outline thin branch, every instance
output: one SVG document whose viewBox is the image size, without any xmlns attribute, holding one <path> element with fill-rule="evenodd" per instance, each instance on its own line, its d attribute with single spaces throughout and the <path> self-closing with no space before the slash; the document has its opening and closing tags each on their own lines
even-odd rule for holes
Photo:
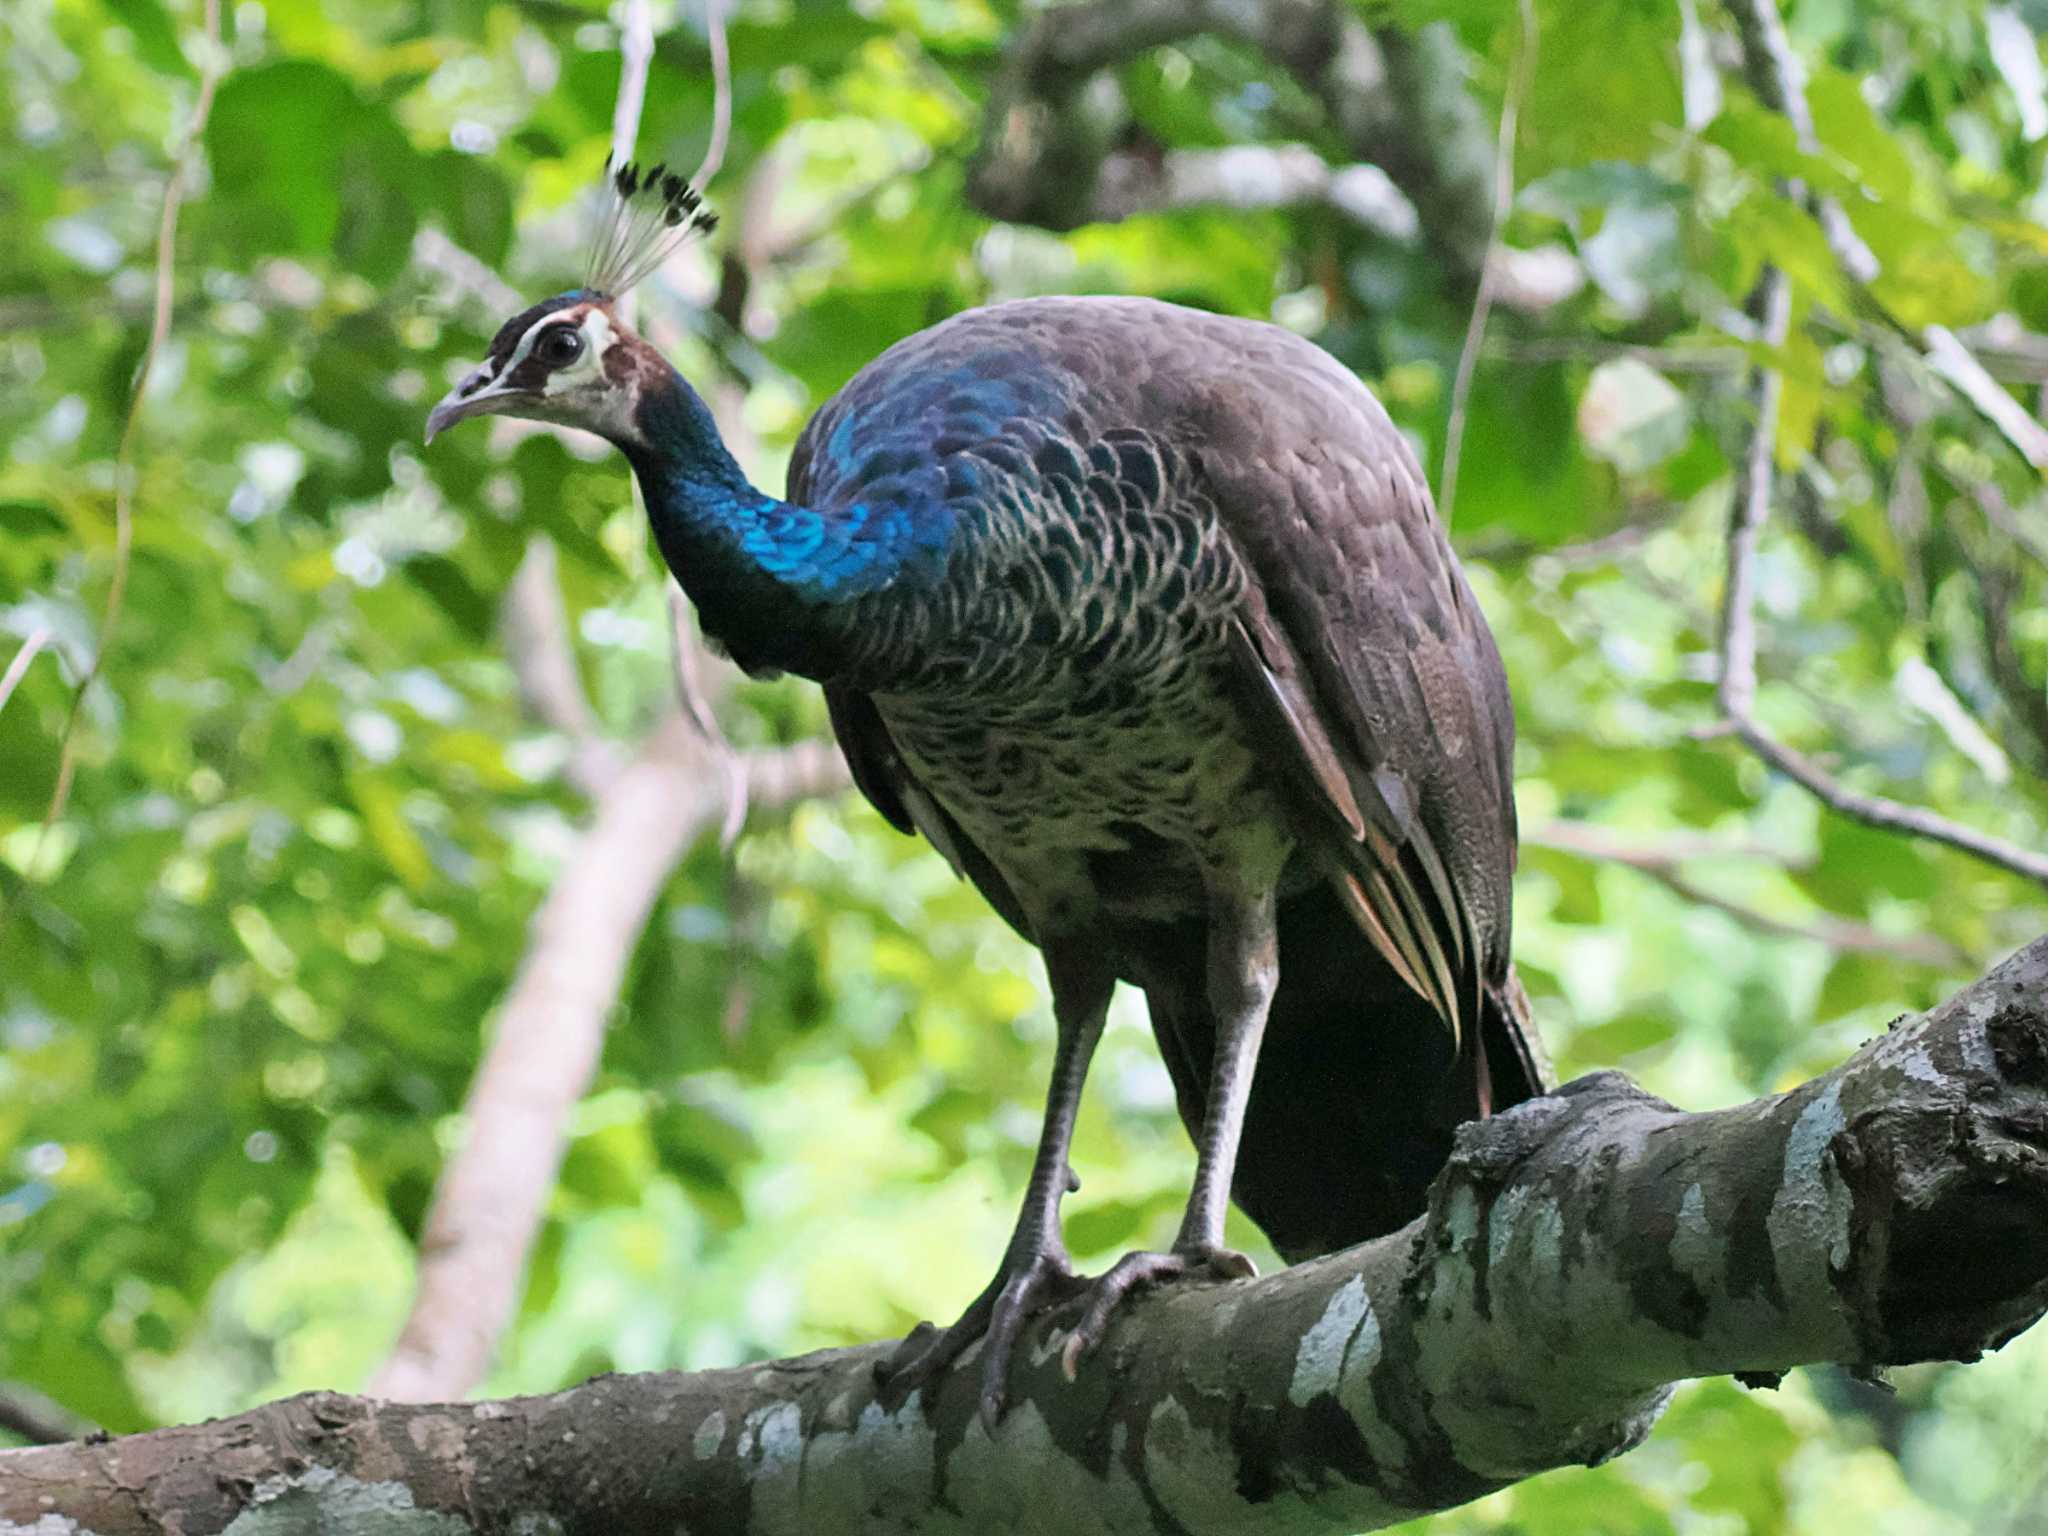
<svg viewBox="0 0 2048 1536">
<path fill-rule="evenodd" d="M 92 1425 L 74 1415 L 40 1392 L 16 1382 L 0 1383 L 0 1429 L 36 1445 L 54 1445 L 80 1439 L 94 1430 Z"/>
<path fill-rule="evenodd" d="M 1738 725 L 1750 717 L 1756 688 L 1755 560 L 1774 485 L 1774 456 L 1783 378 L 1775 367 L 1761 365 L 1753 371 L 1750 388 L 1753 415 L 1745 458 L 1742 492 L 1735 500 L 1728 539 L 1728 570 L 1720 637 L 1721 666 L 1718 693 L 1723 714 Z M 1759 281 L 1760 339 L 1771 350 L 1783 346 L 1789 321 L 1791 287 L 1783 272 L 1767 267 Z"/>
<path fill-rule="evenodd" d="M 1745 74 L 1762 102 L 1788 119 L 1801 152 L 1814 157 L 1821 149 L 1805 91 L 1805 72 L 1786 31 L 1777 0 L 1734 0 L 1732 8 L 1742 46 Z M 1855 284 L 1869 285 L 1882 271 L 1873 252 L 1857 233 L 1837 201 L 1813 194 L 1803 183 L 1793 183 L 1789 192 L 1813 211 L 1836 262 Z"/>
<path fill-rule="evenodd" d="M 4 673 L 0 675 L 0 710 L 3 710 L 31 664 L 53 635 L 51 629 L 46 624 L 39 624 L 32 630 L 11 659 Z"/>
<path fill-rule="evenodd" d="M 443 277 L 461 292 L 473 296 L 494 316 L 517 312 L 525 306 L 525 297 L 486 263 L 456 243 L 437 227 L 430 224 L 421 226 L 413 241 L 412 258 L 422 267 Z"/>
<path fill-rule="evenodd" d="M 1717 835 L 1683 832 L 1665 833 L 1653 843 L 1632 842 L 1599 825 L 1558 817 L 1522 834 L 1522 840 L 1597 860 L 1644 868 L 1654 865 L 1672 868 L 1699 861 L 1733 861 L 1761 864 L 1796 873 L 1811 868 L 1813 861 L 1790 858 L 1778 845 L 1754 840 L 1737 840 Z"/>
<path fill-rule="evenodd" d="M 620 772 L 619 748 L 602 734 L 579 677 L 558 577 L 558 561 L 554 543 L 543 534 L 533 536 L 505 594 L 500 617 L 501 631 L 520 694 L 528 713 L 547 727 L 562 734 L 571 747 L 566 775 L 580 792 L 594 797 Z"/>
<path fill-rule="evenodd" d="M 704 0 L 704 18 L 714 80 L 714 117 L 712 133 L 703 159 L 692 180 L 701 192 L 722 167 L 729 141 L 732 111 L 732 98 L 729 51 L 724 12 L 724 0 Z"/>
<path fill-rule="evenodd" d="M 2048 534 L 2037 533 L 2027 528 L 1996 486 L 1976 477 L 1971 477 L 1965 485 L 1958 487 L 1968 490 L 1989 522 L 2036 563 L 2048 571 Z"/>
<path fill-rule="evenodd" d="M 1719 701 L 1727 725 L 1759 757 L 1837 811 L 1869 825 L 1941 843 L 2048 886 L 2048 857 L 1920 808 L 1846 787 L 1813 761 L 1773 737 L 1754 713 L 1756 689 L 1755 571 L 1757 548 L 1773 490 L 1773 444 L 1780 384 L 1776 369 L 1758 368 L 1751 392 L 1756 412 L 1747 458 L 1744 489 L 1735 506 L 1727 542 L 1727 576 L 1721 627 Z M 1765 284 L 1782 329 L 1785 300 L 1783 275 L 1773 270 L 1766 273 Z"/>
<path fill-rule="evenodd" d="M 1929 365 L 1989 421 L 2037 471 L 2048 471 L 2048 429 L 2027 412 L 2024 406 L 1996 381 L 1949 327 L 1930 323 L 1919 333 Z"/>
<path fill-rule="evenodd" d="M 1483 353 L 1486 357 L 1520 363 L 1542 363 L 1633 359 L 1666 373 L 1717 376 L 1737 373 L 1747 367 L 1749 359 L 1740 348 L 1693 345 L 1674 347 L 1614 341 L 1598 337 L 1564 335 L 1545 337 L 1523 337 L 1488 341 Z"/>
<path fill-rule="evenodd" d="M 675 679 L 680 705 L 714 755 L 725 791 L 720 834 L 721 849 L 729 851 L 738 837 L 748 811 L 748 778 L 739 756 L 725 733 L 703 684 L 701 661 L 704 654 L 679 584 L 672 577 L 666 588 Z M 732 109 L 730 61 L 723 0 L 704 0 L 704 19 L 713 72 L 714 114 L 712 134 L 693 181 L 701 191 L 722 168 L 729 140 Z"/>
<path fill-rule="evenodd" d="M 1547 847 L 1592 861 L 1615 863 L 1643 874 L 1686 901 L 1720 911 L 1754 931 L 1775 937 L 1813 941 L 1839 951 L 1876 953 L 1945 969 L 1960 969 L 1970 964 L 1970 957 L 1948 941 L 1926 934 L 1891 934 L 1825 913 L 1806 924 L 1782 919 L 1708 890 L 1683 873 L 1683 865 L 1699 859 L 1742 858 L 1784 867 L 1783 858 L 1773 850 L 1751 845 L 1729 846 L 1706 839 L 1674 839 L 1652 845 L 1626 842 L 1599 828 L 1581 822 L 1555 821 L 1523 834 L 1523 844 Z"/>
<path fill-rule="evenodd" d="M 756 194 L 765 177 L 779 175 L 773 150 L 758 159 L 745 202 L 750 212 L 759 206 L 762 216 L 747 218 L 733 240 L 747 267 L 755 270 L 800 257 L 811 245 L 845 227 L 848 217 L 895 183 L 924 169 L 931 161 L 930 151 L 921 145 L 906 152 L 896 164 L 866 182 L 855 183 L 786 225 L 775 225 L 766 215 L 773 198 Z"/>
<path fill-rule="evenodd" d="M 115 551 L 113 567 L 96 647 L 72 699 L 59 735 L 57 780 L 26 862 L 27 883 L 33 881 L 51 830 L 66 807 L 76 769 L 77 749 L 76 733 L 85 700 L 100 675 L 116 637 L 125 599 L 133 535 L 134 453 L 148 385 L 170 328 L 174 292 L 176 231 L 181 202 L 200 153 L 202 139 L 218 85 L 230 59 L 221 40 L 220 0 L 204 0 L 203 21 L 204 38 L 198 91 L 191 120 L 165 186 L 155 251 L 155 289 L 150 331 L 137 369 L 115 455 L 114 474 Z M 0 933 L 6 928 L 10 909 L 0 905 Z"/>
<path fill-rule="evenodd" d="M 1749 357 L 1739 348 L 1692 344 L 1669 347 L 1616 341 L 1592 336 L 1559 335 L 1547 337 L 1522 337 L 1488 341 L 1482 355 L 1516 362 L 1545 362 L 1634 358 L 1667 373 L 1714 375 L 1734 374 L 1748 367 Z M 2009 383 L 2040 383 L 2048 380 L 2048 354 L 2038 351 L 2002 350 L 1978 343 L 1963 333 L 1955 333 L 1988 377 Z"/>
<path fill-rule="evenodd" d="M 710 745 L 726 788 L 721 843 L 729 848 L 746 816 L 745 777 L 702 686 L 698 647 L 680 588 L 672 577 L 666 584 L 675 686 L 686 719 L 696 725 L 704 741 Z M 627 0 L 621 40 L 621 65 L 613 128 L 615 158 L 628 158 L 638 135 L 648 73 L 655 48 L 649 0 Z M 729 133 L 731 87 L 726 35 L 720 0 L 705 0 L 705 20 L 714 73 L 714 119 L 711 139 L 694 180 L 700 191 L 722 162 Z M 659 269 L 650 276 L 658 286 L 666 275 Z M 632 295 L 627 295 L 625 314 L 631 319 Z M 641 494 L 636 478 L 632 494 L 638 503 Z"/>
<path fill-rule="evenodd" d="M 721 848 L 730 851 L 747 815 L 748 795 L 747 777 L 739 754 L 723 730 L 703 681 L 704 649 L 679 584 L 671 578 L 666 591 L 675 681 L 679 702 L 717 765 L 724 793 L 720 835 Z"/>
<path fill-rule="evenodd" d="M 1483 263 L 1453 383 L 1438 497 L 1438 511 L 1446 528 L 1452 524 L 1466 412 L 1474 373 L 1499 272 L 1496 253 L 1504 249 L 1504 232 L 1514 196 L 1514 157 L 1518 116 L 1533 74 L 1539 35 L 1533 0 L 1518 0 L 1520 35 L 1502 107 L 1496 153 L 1492 216 L 1487 256 Z"/>
<path fill-rule="evenodd" d="M 334 626 L 322 618 L 309 625 L 294 649 L 274 667 L 263 673 L 262 680 L 267 690 L 280 697 L 288 697 L 304 687 L 332 652 L 335 639 Z"/>
<path fill-rule="evenodd" d="M 1725 723 L 1756 755 L 1837 811 L 1872 826 L 1940 842 L 2048 887 L 2048 856 L 1987 834 L 1924 809 L 1848 788 L 1811 759 L 1776 739 L 1757 718 L 1756 563 L 1762 528 L 1768 518 L 1774 486 L 1774 462 L 1782 378 L 1777 368 L 1764 363 L 1754 370 L 1751 385 L 1753 412 L 1742 486 L 1732 513 L 1727 541 L 1726 578 L 1719 647 L 1721 668 L 1717 697 Z M 1773 0 L 1739 0 L 1737 8 L 1750 75 L 1771 104 L 1786 112 L 1806 143 L 1813 129 L 1794 58 Z M 1784 344 L 1790 313 L 1790 287 L 1784 272 L 1768 266 L 1758 281 L 1759 341 L 1772 352 Z M 1854 251 L 1836 251 L 1846 268 Z"/>
<path fill-rule="evenodd" d="M 1646 543 L 1655 533 L 1678 520 L 1685 510 L 1685 503 L 1657 498 L 1633 503 L 1629 510 L 1630 520 L 1620 527 L 1590 539 L 1564 544 L 1555 544 L 1520 536 L 1503 536 L 1497 533 L 1457 544 L 1460 556 L 1498 563 L 1541 559 L 1571 570 L 1616 562 Z"/>
<path fill-rule="evenodd" d="M 2014 381 L 2041 382 L 2048 379 L 2048 336 L 2028 329 L 2008 312 L 2002 312 L 1981 324 L 1965 328 L 1957 334 L 1971 352 L 2002 378 Z"/>
<path fill-rule="evenodd" d="M 614 163 L 633 159 L 642 117 L 649 68 L 655 47 L 649 0 L 625 0 L 622 10 L 620 44 L 620 76 L 616 92 L 612 133 Z"/>
<path fill-rule="evenodd" d="M 1973 540 L 1961 537 L 1955 542 L 1979 590 L 1980 630 L 1988 672 L 2010 715 L 2026 731 L 2036 768 L 2048 768 L 2048 692 L 2040 681 L 2028 676 L 2014 638 L 2014 606 L 2022 591 L 2019 573 L 2009 565 L 1992 563 L 1972 548 Z"/>
<path fill-rule="evenodd" d="M 1755 486 L 1740 502 L 1730 530 L 1722 650 L 1721 706 L 1729 727 L 1755 754 L 1838 812 L 1872 826 L 1942 843 L 2048 887 L 2048 857 L 1915 806 L 1848 788 L 1810 759 L 1774 738 L 1755 716 L 1754 570 L 1757 538 L 1763 515 Z M 1770 486 L 1768 449 L 1761 492 L 1767 502 Z"/>
<path fill-rule="evenodd" d="M 1900 322 L 1869 289 L 1883 273 L 1877 257 L 1856 231 L 1840 203 L 1793 180 L 1785 190 L 1813 213 L 1835 262 L 1858 289 L 1861 297 L 1892 332 L 1909 344 L 2037 470 L 2048 470 L 2048 429 L 2029 415 L 1998 383 L 1952 330 L 1936 323 L 1914 330 Z M 1805 72 L 1784 25 L 1777 0 L 1734 0 L 1732 8 L 1741 41 L 1745 74 L 1762 101 L 1788 119 L 1801 152 L 1816 157 L 1822 150 L 1805 92 Z"/>
<path fill-rule="evenodd" d="M 1233 145 L 1215 149 L 1172 149 L 1159 153 L 1116 153 L 1103 160 L 1087 214 L 1093 221 L 1114 222 L 1137 214 L 1205 208 L 1251 211 L 1321 206 L 1387 239 L 1405 244 L 1418 238 L 1422 221 L 1413 203 L 1380 167 L 1365 162 L 1334 166 L 1305 143 Z"/>
</svg>

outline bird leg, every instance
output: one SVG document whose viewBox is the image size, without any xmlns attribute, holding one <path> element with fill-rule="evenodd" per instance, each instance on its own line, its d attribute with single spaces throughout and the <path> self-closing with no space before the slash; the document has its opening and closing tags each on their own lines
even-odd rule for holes
<svg viewBox="0 0 2048 1536">
<path fill-rule="evenodd" d="M 1060 1200 L 1079 1183 L 1067 1160 L 1085 1075 L 1103 1029 L 1115 977 L 1093 945 L 1065 941 L 1044 947 L 1057 1027 L 1056 1054 L 1041 1134 L 1019 1220 L 996 1276 L 953 1325 L 942 1330 L 922 1322 L 876 1372 L 886 1391 L 906 1393 L 933 1380 L 978 1339 L 986 1338 L 981 1367 L 980 1411 L 984 1424 L 992 1429 L 1003 1412 L 1009 1358 L 1021 1325 L 1032 1313 L 1078 1294 L 1087 1283 L 1074 1272 L 1059 1227 Z"/>
<path fill-rule="evenodd" d="M 1099 1342 L 1115 1309 L 1133 1290 L 1202 1271 L 1218 1279 L 1251 1278 L 1257 1269 L 1249 1258 L 1223 1245 L 1225 1215 L 1254 1069 L 1278 975 L 1276 899 L 1270 885 L 1257 895 L 1211 888 L 1206 963 L 1207 994 L 1216 1028 L 1216 1043 L 1198 1147 L 1197 1173 L 1179 1232 L 1167 1253 L 1139 1252 L 1126 1255 L 1091 1286 L 1087 1308 L 1063 1347 L 1062 1366 L 1072 1380 L 1081 1358 Z"/>
</svg>

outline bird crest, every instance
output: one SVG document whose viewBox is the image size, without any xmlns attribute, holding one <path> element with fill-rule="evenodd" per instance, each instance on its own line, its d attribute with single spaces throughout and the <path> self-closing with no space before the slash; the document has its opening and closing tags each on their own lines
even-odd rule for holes
<svg viewBox="0 0 2048 1536">
<path fill-rule="evenodd" d="M 715 229 L 717 217 L 689 182 L 660 163 L 644 168 L 629 161 L 615 168 L 609 155 L 605 167 L 605 211 L 591 249 L 583 288 L 617 300 L 686 243 Z"/>
</svg>

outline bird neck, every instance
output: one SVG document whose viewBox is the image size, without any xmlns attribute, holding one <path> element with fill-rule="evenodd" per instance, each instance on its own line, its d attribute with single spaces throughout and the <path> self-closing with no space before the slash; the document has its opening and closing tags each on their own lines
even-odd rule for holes
<svg viewBox="0 0 2048 1536">
<path fill-rule="evenodd" d="M 636 414 L 637 440 L 619 442 L 640 481 L 657 545 L 698 612 L 704 631 L 749 671 L 790 671 L 823 680 L 840 672 L 845 659 L 851 600 L 886 583 L 897 555 L 887 542 L 860 536 L 867 522 L 860 508 L 825 513 L 780 500 L 757 490 L 724 444 L 708 407 L 682 378 L 664 364 L 662 376 L 644 381 Z"/>
</svg>

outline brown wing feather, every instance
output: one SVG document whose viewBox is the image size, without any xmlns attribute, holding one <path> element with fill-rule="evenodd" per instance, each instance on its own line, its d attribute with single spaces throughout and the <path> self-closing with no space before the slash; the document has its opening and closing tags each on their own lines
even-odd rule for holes
<svg viewBox="0 0 2048 1536">
<path fill-rule="evenodd" d="M 1202 469 L 1230 537 L 1255 579 L 1233 646 L 1249 711 L 1293 779 L 1349 911 L 1394 970 L 1432 1002 L 1456 1037 L 1478 1017 L 1484 990 L 1505 980 L 1515 832 L 1511 788 L 1512 717 L 1497 652 L 1439 525 L 1411 450 L 1368 392 L 1323 353 L 1275 333 L 1226 380 L 1211 380 L 1194 402 Z"/>
<path fill-rule="evenodd" d="M 908 777 L 892 740 L 869 695 L 844 686 L 828 684 L 823 688 L 831 725 L 856 786 L 891 825 L 904 834 L 915 834 L 917 827 L 903 796 L 901 781 Z"/>
</svg>

